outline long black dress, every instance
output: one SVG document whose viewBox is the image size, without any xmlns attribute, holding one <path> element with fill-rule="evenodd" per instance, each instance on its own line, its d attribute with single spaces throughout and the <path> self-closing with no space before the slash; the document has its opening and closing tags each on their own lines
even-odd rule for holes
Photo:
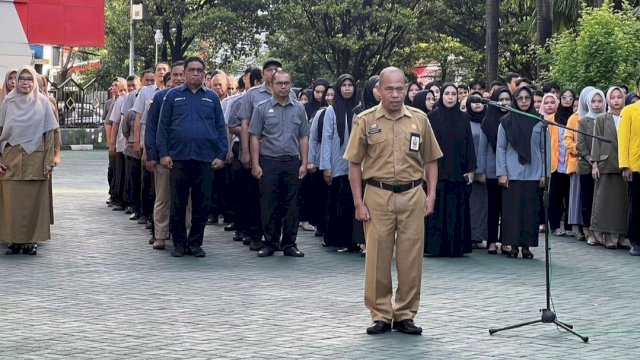
<svg viewBox="0 0 640 360">
<path fill-rule="evenodd" d="M 428 114 L 435 136 L 444 156 L 438 160 L 438 171 L 439 179 L 436 190 L 435 208 L 433 214 L 425 218 L 425 255 L 437 257 L 461 257 L 472 251 L 470 219 L 469 214 L 469 197 L 471 189 L 463 175 L 476 170 L 476 158 L 470 122 L 463 112 L 459 110 L 459 103 L 451 108 L 446 108 L 441 95 L 437 109 Z M 456 87 L 452 84 L 445 84 L 442 88 L 443 94 L 448 87 Z"/>
</svg>

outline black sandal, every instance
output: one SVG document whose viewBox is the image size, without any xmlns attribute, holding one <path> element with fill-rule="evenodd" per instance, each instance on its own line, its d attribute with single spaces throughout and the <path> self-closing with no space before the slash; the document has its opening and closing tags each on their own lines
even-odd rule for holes
<svg viewBox="0 0 640 360">
<path fill-rule="evenodd" d="M 522 258 L 525 259 L 533 259 L 534 257 L 533 253 L 528 249 L 522 249 Z"/>
<path fill-rule="evenodd" d="M 511 258 L 518 258 L 518 255 L 519 251 L 518 247 L 513 247 L 508 253 L 508 257 Z"/>
<path fill-rule="evenodd" d="M 36 255 L 37 253 L 37 244 L 33 243 L 29 243 L 31 244 L 25 244 L 22 248 L 22 254 L 27 255 Z"/>
</svg>

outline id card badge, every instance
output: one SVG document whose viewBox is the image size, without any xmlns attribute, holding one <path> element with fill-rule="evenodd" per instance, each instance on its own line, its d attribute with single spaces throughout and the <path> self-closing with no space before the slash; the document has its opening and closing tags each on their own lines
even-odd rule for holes
<svg viewBox="0 0 640 360">
<path fill-rule="evenodd" d="M 418 152 L 420 148 L 420 141 L 421 139 L 420 134 L 415 133 L 411 133 L 410 136 L 410 146 L 409 150 L 414 152 Z"/>
</svg>

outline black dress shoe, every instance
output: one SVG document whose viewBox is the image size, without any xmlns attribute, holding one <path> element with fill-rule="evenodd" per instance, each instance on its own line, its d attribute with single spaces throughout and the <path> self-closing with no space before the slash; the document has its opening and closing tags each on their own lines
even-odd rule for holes
<svg viewBox="0 0 640 360">
<path fill-rule="evenodd" d="M 252 240 L 253 239 L 249 236 L 244 235 L 242 239 L 242 243 L 243 245 L 248 246 L 251 244 Z"/>
<path fill-rule="evenodd" d="M 27 244 L 24 244 L 22 247 L 22 254 L 27 255 L 36 255 L 37 253 L 37 249 L 38 245 L 35 243 L 31 243 Z"/>
<path fill-rule="evenodd" d="M 125 209 L 125 214 L 133 214 L 133 210 L 130 206 Z"/>
<path fill-rule="evenodd" d="M 148 223 L 145 225 L 145 229 L 150 230 L 153 228 L 153 223 Z"/>
<path fill-rule="evenodd" d="M 284 249 L 283 248 L 283 252 L 284 256 L 299 257 L 304 257 L 304 253 L 298 250 L 296 246 L 291 246 Z"/>
<path fill-rule="evenodd" d="M 224 227 L 224 231 L 235 231 L 236 229 L 236 227 L 234 223 L 232 223 Z"/>
<path fill-rule="evenodd" d="M 156 239 L 155 236 L 152 235 L 150 239 L 148 241 L 150 245 L 153 245 L 154 244 Z"/>
<path fill-rule="evenodd" d="M 258 251 L 262 249 L 263 247 L 263 243 L 258 240 L 251 240 L 249 245 L 250 249 L 250 251 Z"/>
<path fill-rule="evenodd" d="M 11 245 L 8 245 L 5 255 L 16 255 L 21 253 L 22 249 L 22 244 L 10 244 Z"/>
<path fill-rule="evenodd" d="M 129 216 L 129 220 L 136 221 L 140 219 L 140 215 L 137 213 L 132 213 L 130 217 Z"/>
<path fill-rule="evenodd" d="M 125 209 L 124 207 L 117 205 L 111 209 L 113 210 L 111 211 L 124 211 Z"/>
<path fill-rule="evenodd" d="M 180 245 L 176 245 L 171 253 L 171 256 L 174 257 L 183 257 L 185 254 L 185 249 L 184 247 Z"/>
<path fill-rule="evenodd" d="M 148 222 L 148 218 L 146 216 L 142 215 L 143 216 L 140 216 L 137 222 L 139 224 L 146 224 Z"/>
<path fill-rule="evenodd" d="M 199 246 L 198 245 L 194 245 L 189 247 L 189 251 L 192 256 L 197 257 L 205 257 L 206 255 L 205 251 Z"/>
<path fill-rule="evenodd" d="M 243 239 L 243 238 L 242 234 L 238 231 L 236 229 L 236 233 L 235 231 L 233 238 L 233 241 L 242 241 Z"/>
<path fill-rule="evenodd" d="M 259 250 L 257 254 L 258 257 L 269 257 L 274 255 L 275 251 L 275 250 L 269 247 L 265 246 L 263 246 L 262 249 Z"/>
<path fill-rule="evenodd" d="M 391 331 L 391 324 L 383 321 L 378 320 L 380 321 L 374 321 L 372 325 L 367 328 L 366 332 L 370 335 L 374 335 L 386 333 Z"/>
<path fill-rule="evenodd" d="M 406 319 L 404 320 L 398 321 L 394 321 L 393 325 L 393 329 L 406 334 L 415 335 L 420 335 L 422 332 L 422 328 L 418 326 L 415 325 L 412 319 Z"/>
</svg>

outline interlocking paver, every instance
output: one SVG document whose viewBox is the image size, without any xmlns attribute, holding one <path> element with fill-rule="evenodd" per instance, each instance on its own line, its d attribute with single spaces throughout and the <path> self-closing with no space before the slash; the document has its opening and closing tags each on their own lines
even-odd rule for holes
<svg viewBox="0 0 640 360">
<path fill-rule="evenodd" d="M 640 351 L 640 320 L 636 306 L 640 282 L 636 274 L 640 262 L 623 252 L 594 248 L 568 238 L 552 238 L 553 300 L 559 317 L 592 338 L 587 345 L 550 325 L 537 325 L 488 336 L 487 329 L 539 318 L 538 309 L 544 306 L 544 265 L 542 248 L 535 249 L 535 261 L 513 260 L 479 251 L 464 259 L 426 259 L 423 274 L 423 300 L 416 322 L 424 327 L 423 337 L 413 337 L 395 333 L 374 337 L 363 333 L 370 320 L 363 303 L 363 258 L 353 254 L 338 254 L 321 246 L 319 240 L 306 232 L 300 232 L 299 246 L 307 255 L 302 259 L 275 257 L 261 260 L 217 226 L 207 226 L 204 248 L 207 258 L 170 258 L 168 251 L 153 251 L 147 243 L 148 235 L 142 227 L 106 207 L 106 151 L 63 152 L 63 165 L 54 173 L 54 199 L 56 219 L 52 241 L 41 246 L 36 257 L 0 255 L 0 324 L 0 359 L 378 359 L 401 358 L 440 359 L 635 359 Z"/>
</svg>

